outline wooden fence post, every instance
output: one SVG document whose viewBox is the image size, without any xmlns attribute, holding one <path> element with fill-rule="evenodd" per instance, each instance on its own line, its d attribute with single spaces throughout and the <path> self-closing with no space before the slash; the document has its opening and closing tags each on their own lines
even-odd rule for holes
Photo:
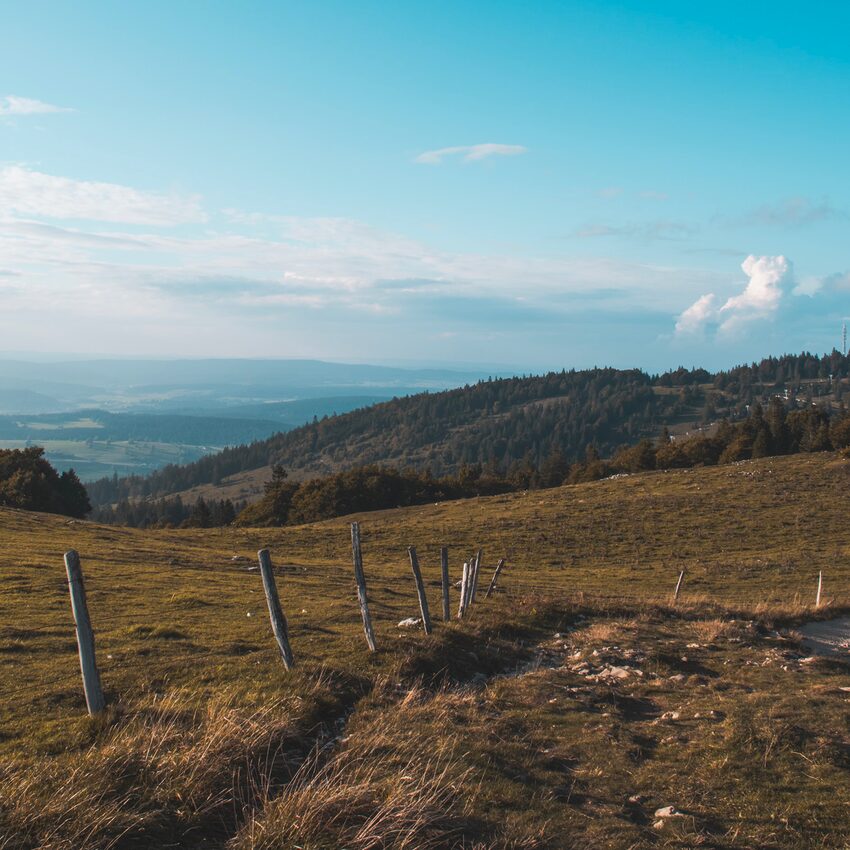
<svg viewBox="0 0 850 850">
<path fill-rule="evenodd" d="M 470 600 L 469 598 L 470 603 L 474 603 L 476 595 L 479 576 L 481 563 L 481 550 L 479 549 L 476 554 L 474 560 L 474 568 L 471 585 Z"/>
<path fill-rule="evenodd" d="M 447 547 L 441 547 L 440 553 L 441 559 L 442 607 L 443 621 L 450 621 L 449 579 L 449 570 L 448 551 Z"/>
<path fill-rule="evenodd" d="M 469 575 L 469 566 L 468 562 L 464 562 L 463 567 L 462 578 L 458 611 L 458 619 L 462 619 L 465 611 L 465 604 Z"/>
<path fill-rule="evenodd" d="M 485 596 L 485 600 L 490 598 L 495 589 L 498 578 L 505 562 L 504 557 L 498 561 L 489 586 Z"/>
<path fill-rule="evenodd" d="M 359 524 L 354 521 L 351 525 L 351 533 L 354 568 L 358 597 L 366 640 L 369 648 L 372 652 L 376 651 L 376 646 L 368 603 L 366 584 L 363 568 Z"/>
<path fill-rule="evenodd" d="M 816 608 L 819 608 L 821 604 L 821 600 L 823 579 L 823 572 L 819 570 L 816 599 Z"/>
<path fill-rule="evenodd" d="M 432 633 L 432 628 L 427 599 L 424 586 L 422 579 L 420 567 L 415 547 L 408 547 L 409 557 L 416 585 L 424 631 L 427 635 Z"/>
<path fill-rule="evenodd" d="M 280 601 L 272 566 L 269 550 L 263 549 L 258 552 L 259 565 L 270 616 L 271 626 L 279 647 L 284 666 L 288 670 L 294 666 L 294 661 L 289 639 L 287 622 L 281 607 Z"/>
<path fill-rule="evenodd" d="M 95 655 L 94 636 L 87 606 L 83 577 L 78 553 L 74 550 L 70 550 L 65 553 L 64 558 L 68 580 L 73 615 L 75 622 L 80 664 L 88 713 L 92 715 L 99 713 L 106 707 Z"/>
<path fill-rule="evenodd" d="M 681 569 L 676 585 L 674 593 L 673 603 L 676 604 L 678 601 L 685 573 L 685 569 Z"/>
</svg>

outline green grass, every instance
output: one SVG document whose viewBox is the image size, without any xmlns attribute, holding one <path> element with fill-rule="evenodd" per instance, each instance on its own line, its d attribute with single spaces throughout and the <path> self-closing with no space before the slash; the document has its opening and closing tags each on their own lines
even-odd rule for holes
<svg viewBox="0 0 850 850">
<path fill-rule="evenodd" d="M 0 760 L 0 848 L 156 847 L 292 847 L 605 847 L 838 848 L 850 842 L 850 739 L 847 668 L 829 660 L 802 664 L 792 628 L 812 612 L 817 571 L 825 571 L 826 615 L 850 608 L 845 496 L 850 476 L 849 461 L 824 453 L 699 470 L 648 474 L 564 488 L 358 516 L 379 652 L 367 652 L 355 596 L 347 518 L 304 527 L 141 532 L 0 509 Z M 508 556 L 500 591 L 462 622 L 436 623 L 433 636 L 395 627 L 399 619 L 419 615 L 405 547 L 417 545 L 433 617 L 439 619 L 438 546 L 449 545 L 453 577 L 479 545 L 488 564 Z M 72 546 L 80 551 L 109 711 L 96 721 L 86 717 L 61 553 Z M 262 545 L 271 548 L 297 666 L 286 674 L 273 641 L 258 572 L 248 570 Z M 644 675 L 609 681 L 588 676 L 605 664 L 637 666 Z M 672 804 L 683 813 L 655 829 L 654 810 Z M 681 568 L 688 570 L 680 606 L 668 604 Z"/>
</svg>

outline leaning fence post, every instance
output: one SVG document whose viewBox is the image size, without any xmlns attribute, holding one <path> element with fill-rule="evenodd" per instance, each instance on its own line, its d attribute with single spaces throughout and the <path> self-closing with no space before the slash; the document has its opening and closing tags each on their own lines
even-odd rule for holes
<svg viewBox="0 0 850 850">
<path fill-rule="evenodd" d="M 359 524 L 354 521 L 351 525 L 351 533 L 354 568 L 358 597 L 366 640 L 370 650 L 374 652 L 376 648 L 368 602 L 365 578 L 363 568 Z"/>
<path fill-rule="evenodd" d="M 411 566 L 413 572 L 416 585 L 421 615 L 423 623 L 423 627 L 426 634 L 431 634 L 432 630 L 428 604 L 422 579 L 420 567 L 415 547 L 409 547 L 408 550 Z"/>
<path fill-rule="evenodd" d="M 489 599 L 495 589 L 498 578 L 505 562 L 504 557 L 498 561 L 489 586 L 484 598 Z"/>
<path fill-rule="evenodd" d="M 673 603 L 676 604 L 679 598 L 680 593 L 685 573 L 684 568 L 680 572 L 676 585 L 674 593 Z"/>
<path fill-rule="evenodd" d="M 481 563 L 481 550 L 479 549 L 474 558 L 474 569 L 472 577 L 469 602 L 474 604 L 476 595 Z"/>
<path fill-rule="evenodd" d="M 447 547 L 441 547 L 440 553 L 441 559 L 442 606 L 443 621 L 450 621 L 449 592 L 449 572 L 448 551 Z"/>
<path fill-rule="evenodd" d="M 270 616 L 271 626 L 279 647 L 284 665 L 287 670 L 291 669 L 295 663 L 289 641 L 287 621 L 281 607 L 279 596 L 274 576 L 270 554 L 268 549 L 263 549 L 258 552 L 259 565 Z"/>
<path fill-rule="evenodd" d="M 823 575 L 822 571 L 819 571 L 817 588 L 816 601 L 816 608 L 819 608 L 821 604 L 822 587 L 823 579 Z"/>
<path fill-rule="evenodd" d="M 462 619 L 465 611 L 465 604 L 469 575 L 469 566 L 468 562 L 464 562 L 463 567 L 458 614 L 458 619 Z"/>
<path fill-rule="evenodd" d="M 75 622 L 80 664 L 88 713 L 92 716 L 104 710 L 105 702 L 95 656 L 94 636 L 87 606 L 83 577 L 78 553 L 74 550 L 70 550 L 65 553 L 64 558 L 68 579 L 72 610 Z"/>
</svg>

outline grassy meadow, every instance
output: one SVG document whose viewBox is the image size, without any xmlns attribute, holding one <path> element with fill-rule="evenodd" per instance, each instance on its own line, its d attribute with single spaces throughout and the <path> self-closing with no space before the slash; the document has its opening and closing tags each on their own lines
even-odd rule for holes
<svg viewBox="0 0 850 850">
<path fill-rule="evenodd" d="M 793 629 L 806 619 L 850 611 L 850 531 L 845 521 L 850 461 L 826 452 L 709 468 L 625 476 L 584 485 L 375 513 L 293 528 L 138 531 L 0 509 L 0 848 L 321 848 L 807 848 L 846 847 L 850 841 L 850 670 L 834 659 L 809 660 Z M 100 718 L 86 718 L 62 555 L 70 547 L 80 552 L 108 709 Z M 464 621 L 440 622 L 439 546 L 449 546 L 452 576 L 479 546 L 487 566 L 508 558 L 495 598 L 477 603 Z M 284 671 L 271 632 L 255 556 L 261 546 L 271 549 L 297 667 Z M 348 528 L 358 519 L 378 652 L 367 652 L 354 591 Z M 406 546 L 417 546 L 435 626 L 432 636 L 396 625 L 419 612 L 407 555 Z M 825 607 L 813 611 L 817 574 L 823 569 Z M 687 572 L 680 603 L 670 604 L 676 576 Z"/>
</svg>

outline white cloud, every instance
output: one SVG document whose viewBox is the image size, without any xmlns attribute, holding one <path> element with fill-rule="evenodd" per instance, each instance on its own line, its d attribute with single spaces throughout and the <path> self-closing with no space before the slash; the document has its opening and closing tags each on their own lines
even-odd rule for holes
<svg viewBox="0 0 850 850">
<path fill-rule="evenodd" d="M 78 180 L 45 174 L 19 166 L 8 166 L 0 170 L 0 215 L 13 213 L 55 219 L 90 220 L 157 226 L 206 221 L 206 217 L 196 196 L 184 196 L 145 192 L 118 184 Z"/>
<path fill-rule="evenodd" d="M 617 225 L 594 224 L 578 229 L 574 234 L 577 238 L 586 239 L 605 237 L 613 237 L 634 238 L 648 241 L 657 240 L 671 240 L 682 239 L 694 234 L 696 230 L 693 226 L 685 222 L 664 220 L 639 223 L 629 223 Z"/>
<path fill-rule="evenodd" d="M 784 293 L 783 286 L 793 280 L 792 264 L 783 256 L 767 256 L 757 257 L 750 254 L 742 264 L 742 269 L 749 278 L 749 282 L 742 293 L 728 299 L 718 312 L 722 319 L 720 330 L 728 332 L 749 321 L 768 318 L 775 314 Z"/>
<path fill-rule="evenodd" d="M 75 110 L 46 103 L 38 100 L 11 95 L 0 97 L 0 117 L 71 112 Z"/>
<path fill-rule="evenodd" d="M 816 201 L 809 198 L 799 196 L 785 199 L 775 203 L 764 205 L 740 217 L 734 218 L 723 217 L 719 220 L 729 226 L 737 227 L 746 226 L 789 227 L 799 227 L 827 221 L 845 220 L 849 217 L 845 210 L 835 207 L 829 199 L 825 198 Z"/>
<path fill-rule="evenodd" d="M 601 298 L 612 313 L 663 312 L 672 292 L 681 292 L 683 279 L 692 297 L 719 286 L 714 273 L 594 257 L 528 256 L 512 253 L 460 253 L 350 219 L 256 215 L 229 210 L 214 214 L 215 229 L 158 230 L 159 226 L 204 218 L 197 199 L 143 192 L 126 186 L 73 180 L 15 167 L 0 169 L 0 266 L 4 296 L 0 333 L 8 347 L 55 343 L 55 335 L 69 325 L 94 334 L 99 326 L 109 335 L 102 344 L 147 352 L 177 347 L 185 352 L 180 323 L 192 327 L 194 350 L 208 352 L 219 331 L 234 351 L 246 340 L 262 339 L 271 346 L 284 325 L 291 339 L 310 344 L 317 323 L 344 326 L 355 313 L 374 323 L 400 316 L 398 327 L 413 328 L 428 317 L 450 332 L 460 298 L 476 322 L 503 321 L 521 306 L 528 321 L 556 322 L 576 309 L 598 308 Z M 497 305 L 489 315 L 475 312 L 474 304 Z"/>
<path fill-rule="evenodd" d="M 440 164 L 445 157 L 460 156 L 466 162 L 479 161 L 492 156 L 513 156 L 527 153 L 526 146 L 504 144 L 484 143 L 470 146 L 455 146 L 423 152 L 415 158 L 415 162 L 422 164 Z"/>
<path fill-rule="evenodd" d="M 709 321 L 715 318 L 716 314 L 715 302 L 716 296 L 712 293 L 702 296 L 679 316 L 675 328 L 676 335 L 695 334 L 702 330 Z"/>
<path fill-rule="evenodd" d="M 680 335 L 698 332 L 710 323 L 719 323 L 718 331 L 729 335 L 752 321 L 769 319 L 776 315 L 785 292 L 785 288 L 793 284 L 793 265 L 783 256 L 761 256 L 749 255 L 740 266 L 749 279 L 742 293 L 728 298 L 718 310 L 715 306 L 715 297 L 713 293 L 702 296 L 679 316 L 676 323 L 676 334 Z"/>
</svg>

